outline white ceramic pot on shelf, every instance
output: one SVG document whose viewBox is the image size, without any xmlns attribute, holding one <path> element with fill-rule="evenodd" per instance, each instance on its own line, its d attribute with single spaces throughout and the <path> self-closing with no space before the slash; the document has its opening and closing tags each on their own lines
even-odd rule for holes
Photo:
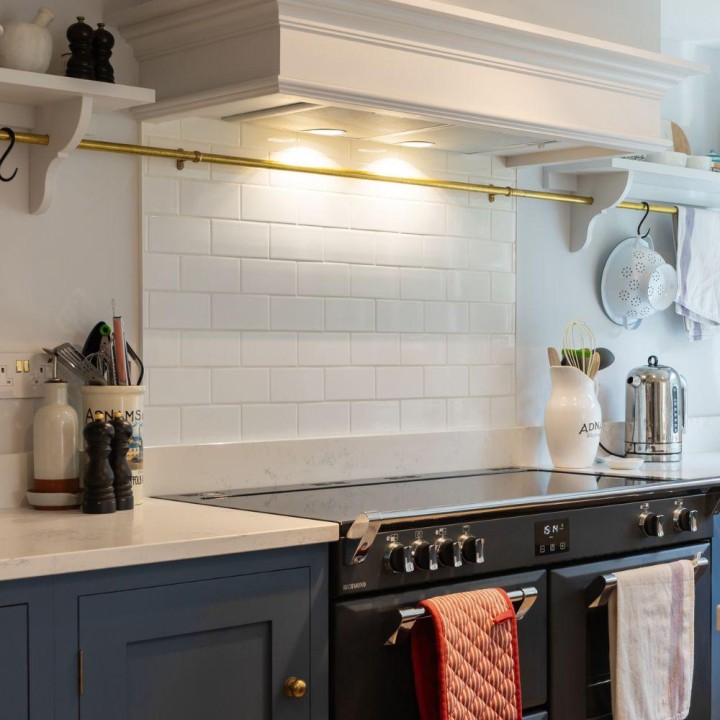
<svg viewBox="0 0 720 720">
<path fill-rule="evenodd" d="M 574 367 L 568 366 L 552 366 L 550 370 L 552 387 L 551 394 L 545 409 L 545 427 L 546 439 L 551 459 L 555 467 L 576 469 L 589 467 L 593 464 L 600 441 L 602 415 L 595 384 L 586 374 Z"/>
<path fill-rule="evenodd" d="M 16 21 L 7 22 L 4 26 L 4 33 L 0 31 L 0 67 L 11 69 L 43 73 L 47 71 L 51 61 L 53 44 L 51 34 L 47 27 L 54 20 L 54 14 L 49 8 L 41 7 L 37 12 L 36 18 L 32 23 Z"/>
</svg>

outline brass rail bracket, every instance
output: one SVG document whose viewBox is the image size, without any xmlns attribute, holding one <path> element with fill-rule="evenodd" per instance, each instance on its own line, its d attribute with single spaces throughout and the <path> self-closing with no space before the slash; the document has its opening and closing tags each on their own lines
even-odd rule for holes
<svg viewBox="0 0 720 720">
<path fill-rule="evenodd" d="M 191 162 L 195 163 L 199 163 L 203 161 L 203 155 L 200 151 L 186 151 L 182 148 L 178 148 L 177 152 L 186 155 L 190 154 L 192 152 L 193 157 L 191 158 Z M 186 158 L 176 158 L 176 167 L 178 171 L 184 170 L 185 166 Z"/>
</svg>

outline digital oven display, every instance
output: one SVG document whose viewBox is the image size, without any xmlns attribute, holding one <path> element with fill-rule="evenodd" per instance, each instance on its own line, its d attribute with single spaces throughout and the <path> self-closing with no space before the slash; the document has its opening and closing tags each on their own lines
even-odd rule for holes
<svg viewBox="0 0 720 720">
<path fill-rule="evenodd" d="M 564 518 L 548 521 L 541 521 L 535 522 L 535 555 L 539 556 L 555 554 L 568 552 L 570 548 L 570 542 L 569 519 Z"/>
</svg>

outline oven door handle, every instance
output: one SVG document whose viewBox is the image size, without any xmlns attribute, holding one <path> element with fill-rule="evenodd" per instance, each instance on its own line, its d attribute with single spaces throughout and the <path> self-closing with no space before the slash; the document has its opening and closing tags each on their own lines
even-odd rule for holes
<svg viewBox="0 0 720 720">
<path fill-rule="evenodd" d="M 610 597 L 617 587 L 617 578 L 615 574 L 610 573 L 599 576 L 589 584 L 586 590 L 586 603 L 588 608 L 597 608 L 606 605 Z M 698 552 L 691 561 L 693 565 L 696 577 L 709 563 L 708 559 Z"/>
<path fill-rule="evenodd" d="M 390 646 L 395 645 L 406 641 L 414 625 L 418 620 L 430 617 L 422 607 L 413 607 L 411 608 L 402 608 L 397 610 L 399 621 L 397 628 L 383 645 Z M 516 613 L 516 620 L 521 620 L 529 611 L 537 600 L 538 592 L 535 587 L 524 587 L 519 590 L 508 592 L 507 595 L 513 604 L 519 603 Z"/>
</svg>

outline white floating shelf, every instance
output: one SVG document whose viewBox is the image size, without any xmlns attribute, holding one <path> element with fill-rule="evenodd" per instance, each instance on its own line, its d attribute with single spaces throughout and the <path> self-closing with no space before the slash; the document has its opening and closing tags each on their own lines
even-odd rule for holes
<svg viewBox="0 0 720 720">
<path fill-rule="evenodd" d="M 30 187 L 30 211 L 37 214 L 47 211 L 52 201 L 55 178 L 60 164 L 84 137 L 93 112 L 112 112 L 151 103 L 156 99 L 154 90 L 45 74 L 0 68 L 0 126 L 6 125 L 16 130 L 23 129 L 50 136 L 49 146 L 31 146 Z"/>
<path fill-rule="evenodd" d="M 547 167 L 544 172 L 544 186 L 549 189 L 568 189 L 568 176 L 576 176 L 576 183 L 573 189 L 578 195 L 594 197 L 595 201 L 592 205 L 572 205 L 571 210 L 571 251 L 578 251 L 591 241 L 598 219 L 611 210 L 619 203 L 628 200 L 639 202 L 658 203 L 699 207 L 720 207 L 720 173 L 615 157 L 598 159 Z"/>
</svg>

